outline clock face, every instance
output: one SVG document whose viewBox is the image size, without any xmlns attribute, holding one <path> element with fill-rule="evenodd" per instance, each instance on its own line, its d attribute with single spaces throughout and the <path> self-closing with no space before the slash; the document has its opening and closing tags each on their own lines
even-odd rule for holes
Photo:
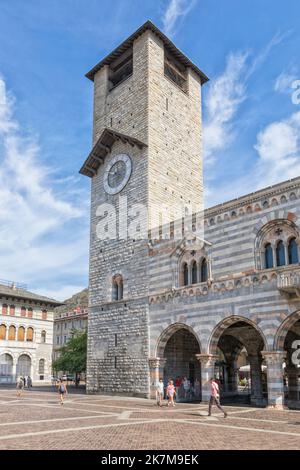
<svg viewBox="0 0 300 470">
<path fill-rule="evenodd" d="M 132 168 L 132 164 L 131 159 L 128 155 L 124 154 L 119 154 L 112 158 L 108 164 L 105 170 L 104 177 L 104 188 L 107 193 L 113 195 L 119 192 L 124 188 L 128 181 L 131 175 Z"/>
</svg>

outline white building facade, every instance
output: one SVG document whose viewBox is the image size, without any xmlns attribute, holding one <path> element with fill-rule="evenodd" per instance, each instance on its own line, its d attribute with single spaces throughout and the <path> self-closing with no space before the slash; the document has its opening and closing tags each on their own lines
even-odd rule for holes
<svg viewBox="0 0 300 470">
<path fill-rule="evenodd" d="M 18 376 L 30 376 L 34 384 L 39 384 L 51 382 L 52 366 L 53 332 L 53 322 L 54 318 L 53 309 L 62 304 L 52 299 L 37 295 L 15 285 L 7 283 L 7 285 L 0 283 L 0 384 L 12 383 L 16 381 Z"/>
</svg>

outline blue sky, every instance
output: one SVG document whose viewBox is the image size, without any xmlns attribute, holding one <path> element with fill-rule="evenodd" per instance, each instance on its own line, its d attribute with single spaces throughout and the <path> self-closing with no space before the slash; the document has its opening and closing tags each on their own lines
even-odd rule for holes
<svg viewBox="0 0 300 470">
<path fill-rule="evenodd" d="M 0 0 L 0 257 L 1 261 L 0 278 L 26 282 L 31 289 L 62 300 L 86 286 L 88 273 L 89 213 L 89 180 L 77 173 L 91 146 L 92 102 L 92 84 L 83 76 L 87 71 L 149 18 L 168 34 L 176 44 L 211 78 L 203 90 L 203 108 L 205 164 L 206 205 L 210 206 L 300 174 L 300 105 L 292 102 L 292 83 L 300 79 L 299 51 L 300 37 L 300 2 L 296 0 L 285 2 L 277 0 L 124 0 L 52 0 L 48 2 L 37 0 Z"/>
</svg>

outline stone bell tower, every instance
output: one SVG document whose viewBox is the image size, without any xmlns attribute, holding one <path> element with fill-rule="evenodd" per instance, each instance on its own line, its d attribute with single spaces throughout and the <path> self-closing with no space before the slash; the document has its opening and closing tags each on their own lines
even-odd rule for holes
<svg viewBox="0 0 300 470">
<path fill-rule="evenodd" d="M 149 253 L 148 238 L 165 220 L 162 214 L 162 206 L 168 206 L 169 223 L 178 218 L 182 207 L 193 205 L 193 211 L 201 211 L 203 202 L 201 128 L 201 86 L 208 79 L 152 22 L 148 21 L 91 70 L 86 76 L 94 82 L 93 148 L 79 172 L 91 178 L 91 234 L 90 241 L 89 318 L 87 383 L 87 392 L 114 393 L 149 396 L 149 311 L 148 304 L 149 282 Z"/>
</svg>

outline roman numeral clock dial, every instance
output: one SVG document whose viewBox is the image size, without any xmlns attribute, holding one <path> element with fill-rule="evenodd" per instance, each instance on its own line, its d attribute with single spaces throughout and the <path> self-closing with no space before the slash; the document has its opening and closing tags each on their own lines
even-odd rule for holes
<svg viewBox="0 0 300 470">
<path fill-rule="evenodd" d="M 118 193 L 125 187 L 129 180 L 131 175 L 132 169 L 132 162 L 130 157 L 126 154 L 120 154 L 113 157 L 108 163 L 104 173 L 104 189 L 108 195 L 114 195 Z"/>
</svg>

